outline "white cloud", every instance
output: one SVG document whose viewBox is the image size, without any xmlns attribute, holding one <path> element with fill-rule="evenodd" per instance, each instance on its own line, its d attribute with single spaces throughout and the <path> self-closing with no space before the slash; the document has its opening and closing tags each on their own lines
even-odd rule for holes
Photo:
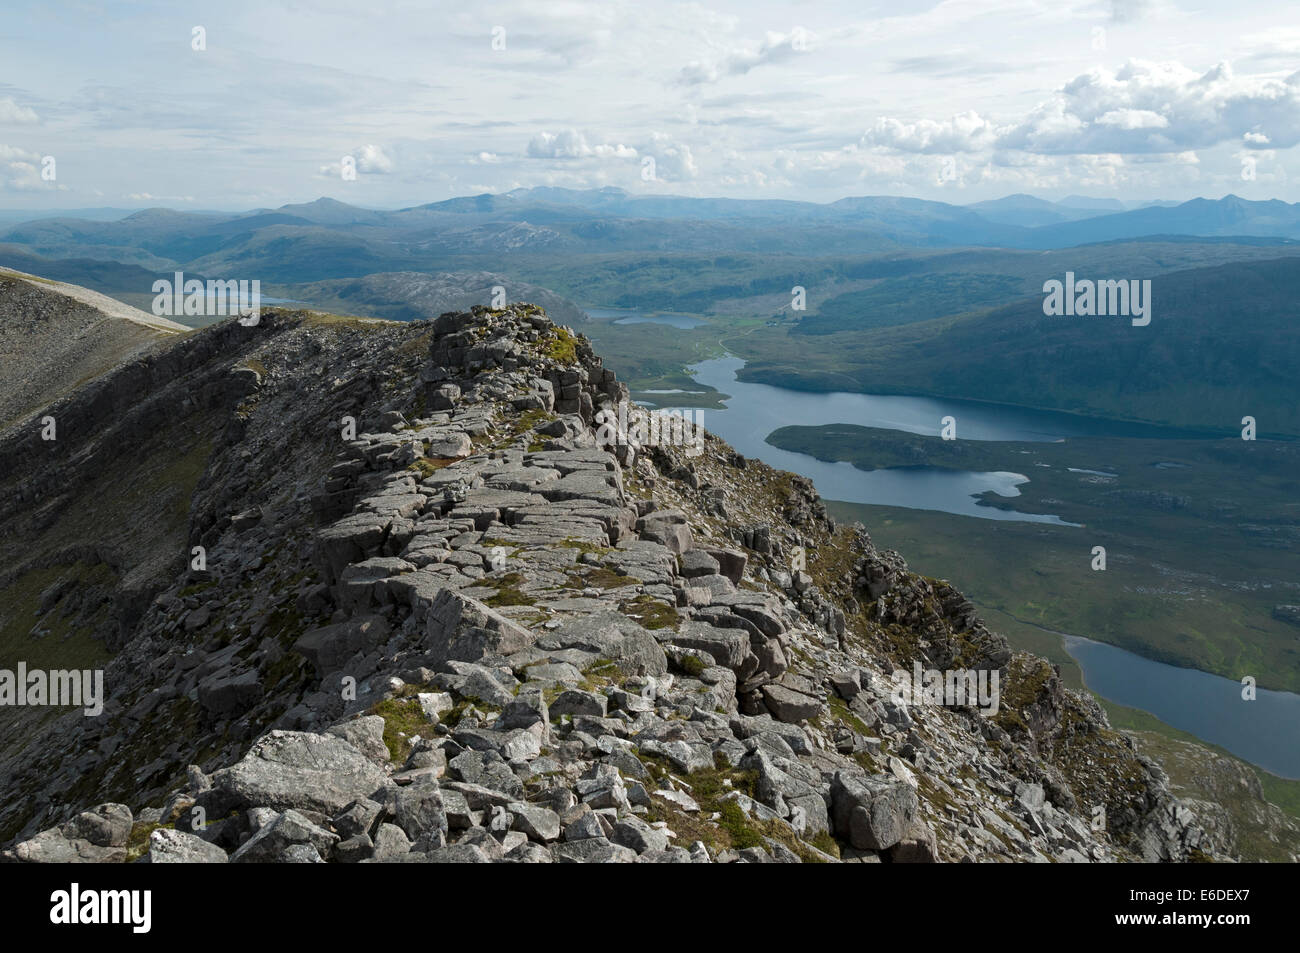
<svg viewBox="0 0 1300 953">
<path fill-rule="evenodd" d="M 727 76 L 744 75 L 758 67 L 787 61 L 811 50 L 815 37 L 811 32 L 801 27 L 797 27 L 788 34 L 768 32 L 757 48 L 733 48 L 712 59 L 692 61 L 680 70 L 678 81 L 685 85 L 700 85 L 714 83 Z"/>
<path fill-rule="evenodd" d="M 1266 75 L 1237 75 L 1226 62 L 1200 73 L 1176 63 L 1156 63 L 1134 60 L 1116 70 L 1094 69 L 1069 81 L 1019 121 L 999 123 L 972 110 L 945 120 L 924 118 L 906 122 L 882 116 L 860 137 L 863 148 L 918 154 L 955 154 L 1017 151 L 1041 155 L 1176 156 L 1231 143 L 1243 143 L 1248 149 L 1287 148 L 1300 144 L 1300 72 L 1284 78 Z M 1106 165 L 1105 177 L 1114 176 L 1117 165 Z M 1095 182 L 1097 166 L 1087 171 Z"/>
<path fill-rule="evenodd" d="M 543 131 L 530 141 L 527 148 L 527 155 L 532 158 L 563 159 L 580 158 L 590 156 L 592 151 L 584 135 L 570 128 L 557 134 Z"/>
<path fill-rule="evenodd" d="M 227 37 L 198 57 L 186 43 L 158 43 L 147 12 L 126 13 L 110 28 L 91 27 L 69 0 L 48 0 L 41 8 L 62 29 L 0 36 L 0 54 L 9 82 L 40 83 L 39 91 L 0 82 L 0 140 L 55 154 L 78 194 L 120 197 L 145 186 L 155 196 L 193 193 L 202 208 L 246 208 L 312 200 L 340 181 L 340 156 L 350 151 L 367 205 L 393 205 L 538 184 L 828 200 L 850 194 L 897 193 L 972 201 L 1018 190 L 1058 195 L 1112 187 L 1119 198 L 1180 198 L 1229 192 L 1300 200 L 1300 177 L 1284 178 L 1300 156 L 1299 28 L 1283 0 L 1217 7 L 1202 0 L 909 0 L 867 4 L 838 0 L 799 6 L 723 0 L 655 5 L 626 0 L 541 4 L 499 0 L 489 18 L 470 4 L 431 21 L 406 0 L 372 0 L 370 18 L 332 0 L 304 18 L 296 6 L 233 0 L 210 11 L 209 36 Z M 0 159 L 0 182 L 34 184 L 30 159 Z M 1243 186 L 1238 150 L 1256 157 L 1259 176 Z M 500 22 L 508 31 L 507 50 L 490 50 L 490 26 Z M 935 179 L 945 157 L 955 158 L 958 178 Z M 641 179 L 641 161 L 656 159 L 657 183 Z M 1104 28 L 1105 49 L 1093 49 L 1093 28 Z M 294 35 L 292 51 L 275 38 Z"/>
<path fill-rule="evenodd" d="M 27 107 L 20 106 L 10 97 L 0 98 L 0 124 L 13 124 L 18 125 L 35 124 L 40 121 L 35 111 Z"/>
<path fill-rule="evenodd" d="M 654 133 L 650 142 L 641 152 L 655 158 L 655 179 L 671 182 L 682 182 L 696 179 L 700 173 L 691 149 L 687 144 L 679 142 L 664 134 Z"/>
<path fill-rule="evenodd" d="M 1156 128 L 1168 128 L 1169 120 L 1164 116 L 1150 110 L 1124 108 L 1111 110 L 1095 119 L 1098 124 L 1117 127 L 1126 130 L 1132 130 Z"/>
<path fill-rule="evenodd" d="M 1114 72 L 1098 68 L 1075 78 L 998 140 L 999 147 L 1049 153 L 1102 153 L 1178 152 L 1241 140 L 1251 134 L 1265 137 L 1267 142 L 1287 147 L 1300 143 L 1300 72 L 1283 79 L 1274 76 L 1236 75 L 1226 61 L 1200 74 L 1176 62 L 1156 63 L 1134 60 Z"/>
<path fill-rule="evenodd" d="M 910 123 L 903 123 L 891 118 L 882 117 L 862 136 L 861 143 L 865 147 L 880 146 L 904 152 L 944 154 L 979 151 L 993 147 L 999 130 L 989 121 L 972 111 L 943 121 L 923 119 Z"/>
<path fill-rule="evenodd" d="M 394 170 L 395 164 L 382 147 L 371 144 L 367 144 L 354 149 L 345 158 L 350 158 L 356 174 L 391 174 Z M 318 174 L 330 178 L 342 178 L 343 159 L 339 161 L 327 164 L 319 167 Z"/>
<path fill-rule="evenodd" d="M 622 158 L 626 159 L 635 158 L 639 154 L 635 148 L 621 144 L 607 145 L 609 144 L 601 144 L 593 148 L 593 154 L 599 158 Z"/>
<path fill-rule="evenodd" d="M 357 150 L 356 166 L 359 173 L 388 174 L 392 172 L 394 168 L 393 162 L 381 147 L 372 144 L 368 144 Z"/>
<path fill-rule="evenodd" d="M 590 145 L 585 135 L 572 128 L 555 134 L 544 131 L 533 137 L 528 144 L 526 154 L 529 158 L 542 159 L 580 159 L 591 158 L 606 159 L 610 158 L 625 159 L 635 158 L 638 154 L 635 148 L 619 143 L 599 143 L 594 146 Z"/>
<path fill-rule="evenodd" d="M 0 186 L 10 191 L 33 191 L 51 188 L 52 183 L 42 180 L 40 166 L 42 157 L 38 154 L 19 148 L 0 144 Z"/>
</svg>

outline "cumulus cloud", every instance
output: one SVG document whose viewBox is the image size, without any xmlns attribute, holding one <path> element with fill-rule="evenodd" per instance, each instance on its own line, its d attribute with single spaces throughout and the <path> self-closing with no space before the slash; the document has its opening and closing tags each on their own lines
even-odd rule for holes
<svg viewBox="0 0 1300 953">
<path fill-rule="evenodd" d="M 608 159 L 630 163 L 641 160 L 641 172 L 634 172 L 641 182 L 683 182 L 697 179 L 700 171 L 690 145 L 663 133 L 651 133 L 648 138 L 630 143 L 597 141 L 574 128 L 554 133 L 544 131 L 534 136 L 528 143 L 525 153 L 527 159 L 550 160 L 561 178 L 553 181 L 592 187 L 611 181 L 615 182 L 626 181 L 627 171 L 619 172 L 617 164 L 609 164 Z M 569 173 L 580 175 L 580 179 L 564 178 Z M 568 172 L 558 172 L 562 166 Z"/>
<path fill-rule="evenodd" d="M 619 143 L 600 143 L 591 146 L 584 134 L 573 129 L 568 129 L 555 134 L 543 131 L 531 139 L 527 147 L 526 154 L 529 158 L 544 159 L 575 159 L 594 158 L 605 159 L 609 158 L 628 159 L 634 158 L 639 154 L 635 148 Z"/>
<path fill-rule="evenodd" d="M 998 138 L 1000 147 L 1048 153 L 1174 153 L 1240 140 L 1252 134 L 1284 148 L 1300 143 L 1300 72 L 1287 77 L 1237 76 L 1226 62 L 1199 74 L 1179 64 L 1131 61 L 1115 72 L 1097 68 L 1074 79 L 1022 121 Z"/>
<path fill-rule="evenodd" d="M 654 158 L 655 178 L 662 181 L 677 182 L 689 181 L 698 177 L 699 170 L 689 145 L 679 142 L 664 134 L 655 133 L 643 151 Z"/>
<path fill-rule="evenodd" d="M 393 160 L 388 156 L 383 147 L 372 144 L 367 144 L 352 150 L 348 155 L 357 174 L 391 174 L 395 167 Z M 319 174 L 337 179 L 342 173 L 342 160 L 319 167 Z"/>
<path fill-rule="evenodd" d="M 0 186 L 13 191 L 32 191 L 50 188 L 52 184 L 42 179 L 40 166 L 42 157 L 38 154 L 14 147 L 0 144 Z"/>
<path fill-rule="evenodd" d="M 1153 129 L 1167 128 L 1170 124 L 1167 118 L 1151 110 L 1135 109 L 1114 109 L 1100 116 L 1095 120 L 1098 124 L 1117 127 L 1126 130 Z"/>
<path fill-rule="evenodd" d="M 758 67 L 787 61 L 810 49 L 814 38 L 812 32 L 797 26 L 790 34 L 768 32 L 757 49 L 733 48 L 716 59 L 694 61 L 683 67 L 679 75 L 679 82 L 684 85 L 700 85 L 714 83 L 727 76 L 743 75 Z"/>
<path fill-rule="evenodd" d="M 358 171 L 363 173 L 378 174 L 390 174 L 394 168 L 394 163 L 381 147 L 371 144 L 367 144 L 357 151 L 356 159 Z"/>
<path fill-rule="evenodd" d="M 1177 154 L 1231 142 L 1243 142 L 1247 148 L 1289 147 L 1300 143 L 1300 71 L 1284 79 L 1266 76 L 1237 76 L 1226 62 L 1200 74 L 1179 64 L 1131 61 L 1117 70 L 1095 69 L 1073 79 L 1019 121 L 1001 125 L 972 111 L 944 120 L 921 119 L 908 122 L 882 116 L 863 134 L 860 145 L 910 153 L 947 154 L 979 152 L 992 149 L 1063 155 Z"/>
<path fill-rule="evenodd" d="M 541 132 L 530 141 L 527 148 L 527 155 L 532 158 L 556 159 L 561 158 L 581 158 L 591 155 L 591 150 L 584 135 L 571 129 L 555 134 Z"/>
<path fill-rule="evenodd" d="M 907 124 L 891 118 L 882 117 L 862 136 L 861 143 L 865 147 L 879 146 L 903 152 L 924 153 L 949 153 L 981 151 L 994 145 L 999 130 L 989 121 L 972 110 L 944 121 L 923 119 Z"/>
<path fill-rule="evenodd" d="M 0 124 L 13 124 L 17 125 L 34 124 L 39 123 L 39 118 L 35 111 L 27 107 L 20 106 L 10 97 L 0 98 Z"/>
</svg>

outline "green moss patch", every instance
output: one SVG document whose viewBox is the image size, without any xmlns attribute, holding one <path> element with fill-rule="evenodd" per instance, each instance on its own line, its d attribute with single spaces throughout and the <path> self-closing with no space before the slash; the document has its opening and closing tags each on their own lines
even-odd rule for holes
<svg viewBox="0 0 1300 953">
<path fill-rule="evenodd" d="M 675 608 L 660 600 L 642 593 L 634 599 L 623 601 L 618 607 L 620 612 L 636 621 L 644 628 L 651 630 L 669 628 L 676 630 L 680 627 L 681 619 Z"/>
<path fill-rule="evenodd" d="M 556 326 L 539 342 L 539 349 L 543 355 L 561 364 L 571 365 L 577 363 L 576 344 L 576 337 L 565 328 Z"/>
</svg>

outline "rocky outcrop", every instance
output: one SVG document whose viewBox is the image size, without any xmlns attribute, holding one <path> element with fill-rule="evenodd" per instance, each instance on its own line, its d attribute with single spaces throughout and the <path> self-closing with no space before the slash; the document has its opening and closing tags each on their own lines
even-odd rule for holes
<svg viewBox="0 0 1300 953">
<path fill-rule="evenodd" d="M 55 822 L 109 796 L 135 805 L 133 851 L 157 862 L 883 862 L 1168 859 L 1213 852 L 1215 846 L 1095 704 L 1065 690 L 1048 663 L 1012 652 L 950 585 L 912 574 L 899 554 L 877 551 L 864 528 L 835 526 L 810 482 L 744 458 L 710 435 L 701 448 L 599 443 L 596 415 L 628 394 L 586 343 L 530 305 L 444 315 L 428 323 L 335 329 L 354 360 L 343 378 L 319 329 L 283 318 L 262 350 L 269 358 L 222 453 L 245 462 L 239 491 L 201 496 L 189 530 L 210 552 L 207 570 L 185 570 L 153 597 L 109 671 L 112 688 L 103 724 L 79 727 L 66 718 L 15 754 L 2 817 L 15 838 L 6 860 L 73 859 L 99 843 Z M 996 672 L 1002 690 L 997 711 L 980 711 L 978 698 L 933 703 L 894 679 L 914 667 Z M 299 424 L 321 428 L 296 461 L 275 452 L 277 394 L 292 400 Z M 78 784 L 60 788 L 61 756 L 87 751 Z"/>
</svg>

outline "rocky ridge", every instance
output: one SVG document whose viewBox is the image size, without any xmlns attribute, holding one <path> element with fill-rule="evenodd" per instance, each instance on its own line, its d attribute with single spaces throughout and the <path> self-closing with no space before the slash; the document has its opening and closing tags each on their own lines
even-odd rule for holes
<svg viewBox="0 0 1300 953">
<path fill-rule="evenodd" d="M 430 322 L 322 328 L 301 315 L 273 313 L 216 363 L 240 382 L 190 511 L 187 543 L 206 548 L 206 568 L 176 571 L 130 625 L 106 674 L 110 697 L 102 719 L 62 716 L 5 759 L 0 829 L 12 837 L 6 861 L 293 862 L 824 862 L 1189 860 L 1221 856 L 1190 811 L 1171 795 L 1164 774 L 1085 697 L 1065 689 L 1048 662 L 1012 651 L 951 585 L 911 573 L 899 553 L 876 550 L 865 528 L 834 525 L 809 481 L 743 457 L 709 434 L 698 456 L 683 447 L 598 446 L 594 414 L 627 399 L 627 390 L 585 342 L 529 304 L 444 315 Z M 1003 690 L 997 715 L 898 698 L 889 673 L 929 668 L 998 670 Z M 196 335 L 240 335 L 229 323 Z"/>
<path fill-rule="evenodd" d="M 0 266 L 0 299 L 4 303 L 0 332 L 0 357 L 5 365 L 0 377 L 0 427 L 7 426 L 48 405 L 87 381 L 109 371 L 116 365 L 141 356 L 188 329 L 172 321 L 143 312 L 79 286 L 40 278 Z"/>
</svg>

